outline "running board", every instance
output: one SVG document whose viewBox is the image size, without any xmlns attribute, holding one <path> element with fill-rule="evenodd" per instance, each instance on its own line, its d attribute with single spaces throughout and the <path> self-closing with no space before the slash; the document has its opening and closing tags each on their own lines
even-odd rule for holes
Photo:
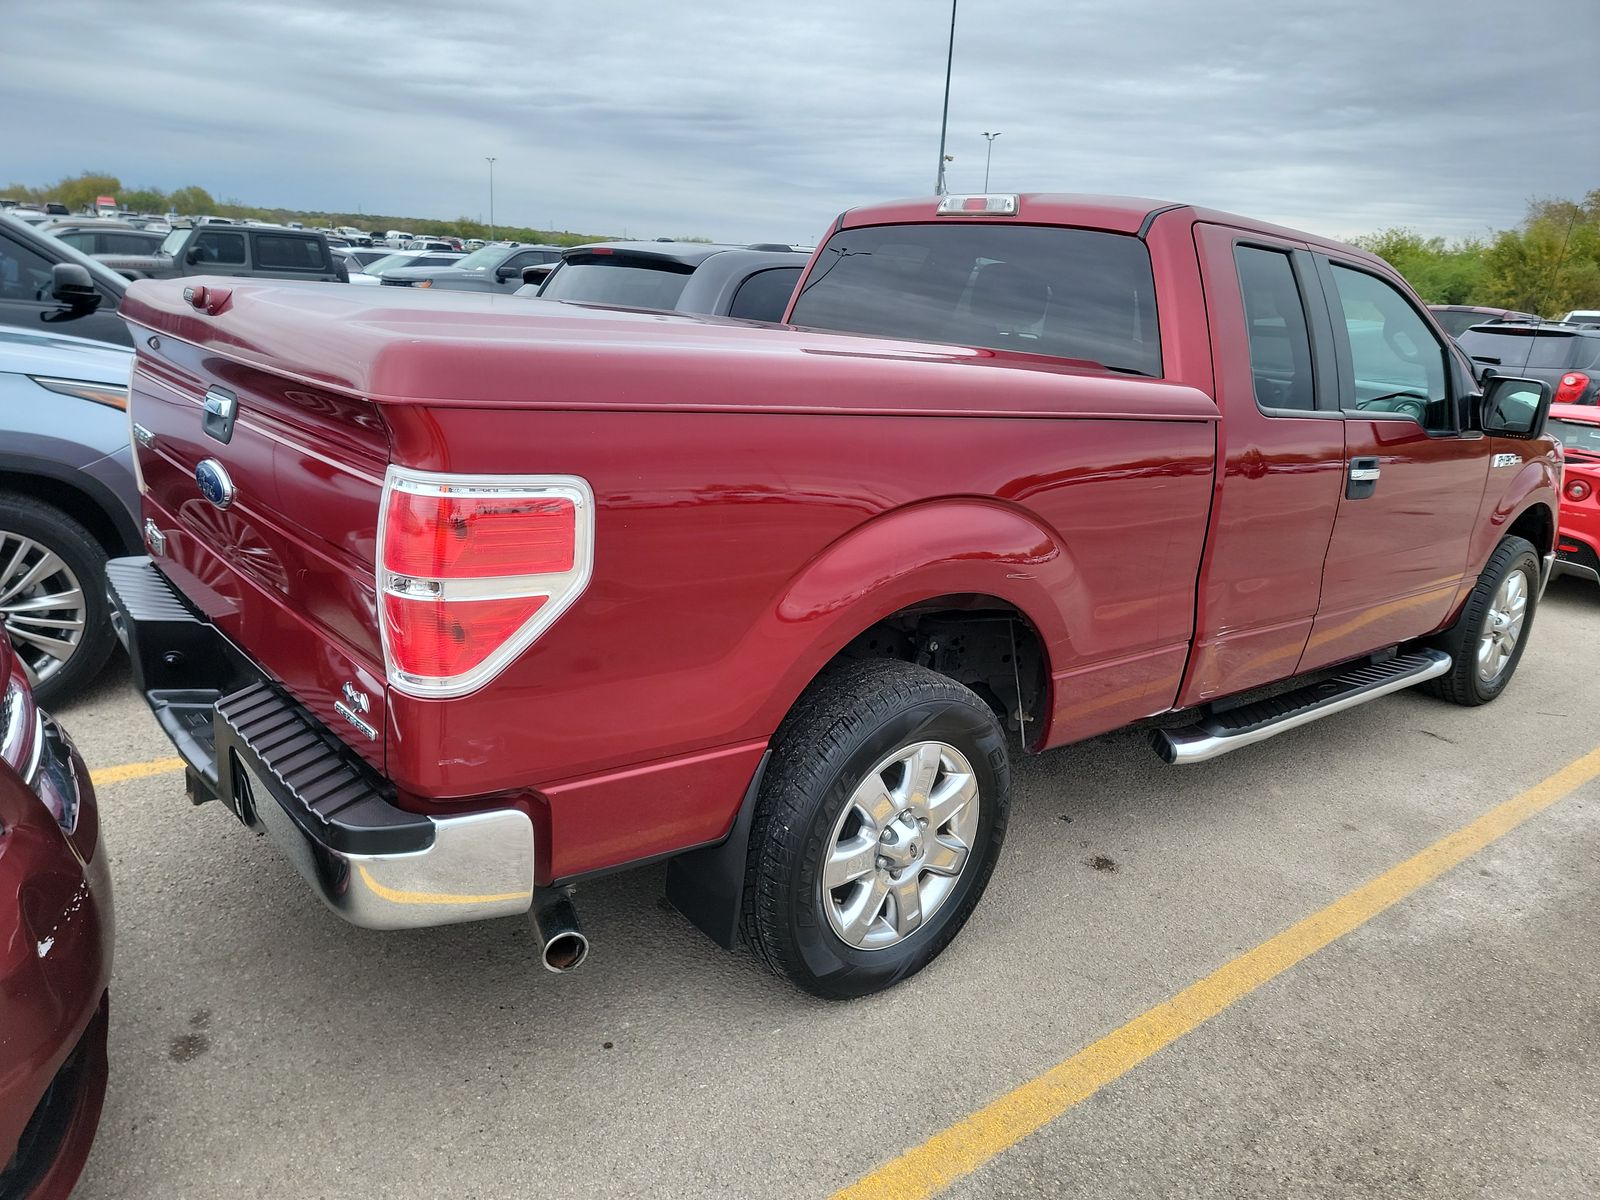
<svg viewBox="0 0 1600 1200">
<path fill-rule="evenodd" d="M 1168 764 L 1186 764 L 1206 761 L 1380 697 L 1446 674 L 1452 668 L 1452 657 L 1440 651 L 1427 649 L 1398 655 L 1382 662 L 1359 665 L 1331 678 L 1280 695 L 1207 716 L 1192 725 L 1156 731 L 1153 746 Z"/>
</svg>

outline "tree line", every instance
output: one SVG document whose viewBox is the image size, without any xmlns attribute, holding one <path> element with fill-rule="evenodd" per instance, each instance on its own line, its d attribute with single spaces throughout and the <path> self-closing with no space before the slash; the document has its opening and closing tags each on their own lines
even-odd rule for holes
<svg viewBox="0 0 1600 1200">
<path fill-rule="evenodd" d="M 1600 188 L 1580 200 L 1533 199 L 1521 224 L 1483 238 L 1446 239 L 1425 236 L 1410 228 L 1391 228 L 1352 240 L 1394 265 L 1428 303 L 1495 306 L 1553 316 L 1577 308 L 1600 308 Z M 167 192 L 154 188 L 125 188 L 116 176 L 89 172 L 40 187 L 12 183 L 0 196 L 27 202 L 59 201 L 73 211 L 92 205 L 98 195 L 114 195 L 125 209 L 150 213 L 210 214 L 237 219 L 250 218 L 279 223 L 298 221 L 311 226 L 348 226 L 381 232 L 391 228 L 469 238 L 488 238 L 489 226 L 464 216 L 452 220 L 407 216 L 306 211 L 249 206 L 230 199 L 216 200 L 205 189 L 191 185 Z M 609 236 L 496 225 L 495 236 L 516 241 L 566 245 L 602 240 Z"/>
<path fill-rule="evenodd" d="M 1515 229 L 1499 231 L 1484 239 L 1467 238 L 1451 242 L 1439 237 L 1427 238 L 1411 229 L 1394 228 L 1354 239 L 1355 243 L 1385 259 L 1398 269 L 1428 303 L 1479 305 L 1505 308 L 1555 317 L 1573 309 L 1600 309 L 1600 188 L 1578 201 L 1539 198 L 1530 202 L 1526 216 Z"/>
<path fill-rule="evenodd" d="M 170 192 L 151 187 L 125 188 L 116 175 L 88 172 L 39 187 L 14 182 L 0 191 L 0 197 L 30 203 L 58 202 L 73 212 L 92 207 L 100 195 L 114 196 L 122 208 L 139 213 L 160 214 L 175 211 L 184 216 L 213 215 L 236 220 L 253 219 L 282 224 L 295 220 L 312 227 L 348 226 L 381 234 L 389 229 L 402 229 L 415 233 L 439 233 L 464 238 L 489 238 L 489 225 L 464 216 L 451 220 L 426 217 L 299 210 L 251 206 L 232 199 L 218 199 L 199 186 L 182 187 Z M 608 235 L 545 230 L 496 223 L 493 233 L 499 239 L 561 245 L 607 240 Z"/>
</svg>

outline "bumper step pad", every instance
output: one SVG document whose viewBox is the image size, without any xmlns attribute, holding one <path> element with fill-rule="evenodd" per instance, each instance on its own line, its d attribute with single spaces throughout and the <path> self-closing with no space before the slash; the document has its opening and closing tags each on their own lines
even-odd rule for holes
<svg viewBox="0 0 1600 1200">
<path fill-rule="evenodd" d="M 1335 676 L 1286 693 L 1210 715 L 1191 725 L 1156 731 L 1153 746 L 1167 763 L 1184 764 L 1205 761 L 1352 707 L 1443 675 L 1451 669 L 1452 658 L 1441 651 L 1427 649 L 1397 655 L 1382 662 L 1361 664 Z"/>
<path fill-rule="evenodd" d="M 434 823 L 426 817 L 399 810 L 390 799 L 391 789 L 329 734 L 319 728 L 299 705 L 268 685 L 259 682 L 223 697 L 215 703 L 216 760 L 227 763 L 230 752 L 251 766 L 258 777 L 268 781 L 279 803 L 315 840 L 341 853 L 366 855 L 407 853 L 426 849 L 433 841 Z M 244 799 L 234 796 L 233 808 L 247 821 L 254 820 Z M 272 797 L 253 797 L 255 803 L 273 803 Z M 235 781 L 229 780 L 223 789 L 226 800 Z"/>
</svg>

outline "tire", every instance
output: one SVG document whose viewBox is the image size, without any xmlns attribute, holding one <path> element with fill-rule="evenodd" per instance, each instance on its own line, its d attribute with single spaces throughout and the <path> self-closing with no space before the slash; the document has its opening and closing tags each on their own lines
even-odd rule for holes
<svg viewBox="0 0 1600 1200">
<path fill-rule="evenodd" d="M 1493 552 L 1454 624 L 1432 643 L 1453 656 L 1452 671 L 1423 685 L 1430 693 L 1458 705 L 1475 706 L 1491 702 L 1503 692 L 1513 676 L 1531 633 L 1539 597 L 1540 559 L 1534 546 L 1521 537 L 1506 537 Z M 1503 630 L 1497 651 L 1487 650 L 1492 625 L 1506 623 L 1497 615 L 1505 610 L 1508 590 L 1521 590 L 1520 618 L 1508 653 L 1500 654 L 1505 648 Z M 1523 576 L 1520 585 L 1509 582 L 1513 574 Z"/>
<path fill-rule="evenodd" d="M 106 598 L 105 551 L 83 526 L 58 508 L 18 495 L 0 492 L 0 619 L 31 681 L 37 702 L 49 708 L 87 684 L 104 666 L 116 639 Z M 13 597 L 5 594 L 44 564 L 46 570 Z M 66 642 L 64 656 L 40 647 L 39 638 Z M 59 605 L 40 607 L 48 596 L 63 600 Z M 62 621 L 79 623 L 81 629 L 62 628 Z M 58 565 L 51 569 L 45 556 Z"/>
<path fill-rule="evenodd" d="M 741 923 L 746 944 L 771 970 L 818 997 L 840 999 L 870 995 L 909 977 L 930 963 L 960 931 L 989 881 L 1003 841 L 1008 813 L 1009 757 L 1005 734 L 991 709 L 970 689 L 925 668 L 894 660 L 848 662 L 825 673 L 793 708 L 776 735 L 753 818 Z M 835 879 L 858 872 L 836 888 L 824 888 L 824 866 Z M 914 784 L 917 763 L 926 786 Z"/>
</svg>

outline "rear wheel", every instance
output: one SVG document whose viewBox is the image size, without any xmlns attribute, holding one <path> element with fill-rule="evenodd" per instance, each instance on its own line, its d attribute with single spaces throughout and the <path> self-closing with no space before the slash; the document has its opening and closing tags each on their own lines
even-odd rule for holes
<svg viewBox="0 0 1600 1200">
<path fill-rule="evenodd" d="M 1494 551 L 1455 624 L 1435 641 L 1438 646 L 1453 656 L 1452 671 L 1424 685 L 1434 694 L 1459 705 L 1476 706 L 1493 700 L 1507 687 L 1525 650 L 1538 600 L 1541 561 L 1533 545 L 1520 537 L 1506 537 Z"/>
<path fill-rule="evenodd" d="M 912 664 L 886 660 L 849 663 L 826 674 L 798 703 L 777 734 L 752 826 L 742 930 L 758 958 L 800 987 L 825 999 L 855 997 L 881 990 L 919 971 L 944 949 L 964 925 L 991 875 L 1005 832 L 1008 795 L 1008 755 L 1004 733 L 991 710 L 975 693 L 948 678 Z"/>
<path fill-rule="evenodd" d="M 114 634 L 105 593 L 104 550 L 84 528 L 61 510 L 21 496 L 0 494 L 0 620 L 41 705 L 53 705 L 89 681 L 100 670 L 113 648 Z"/>
</svg>

